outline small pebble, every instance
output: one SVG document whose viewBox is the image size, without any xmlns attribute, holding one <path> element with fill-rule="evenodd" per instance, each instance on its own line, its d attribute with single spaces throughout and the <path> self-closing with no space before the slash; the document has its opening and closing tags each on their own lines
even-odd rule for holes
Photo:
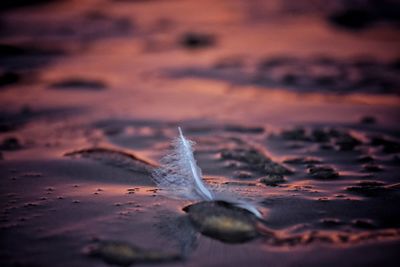
<svg viewBox="0 0 400 267">
<path fill-rule="evenodd" d="M 189 49 L 195 49 L 206 48 L 215 45 L 216 41 L 215 36 L 210 34 L 191 32 L 190 32 L 183 34 L 183 35 L 180 40 L 181 45 Z"/>
<path fill-rule="evenodd" d="M 253 174 L 251 172 L 245 171 L 238 171 L 234 173 L 235 176 L 240 179 L 246 179 L 253 178 Z"/>
<path fill-rule="evenodd" d="M 371 229 L 376 228 L 376 226 L 372 220 L 368 219 L 355 219 L 351 221 L 353 227 L 364 229 Z"/>
<path fill-rule="evenodd" d="M 385 195 L 390 189 L 388 189 L 384 187 L 385 183 L 378 181 L 362 181 L 353 186 L 347 187 L 346 190 L 355 193 L 369 197 L 377 196 L 381 195 Z"/>
<path fill-rule="evenodd" d="M 91 244 L 83 249 L 83 253 L 91 257 L 98 258 L 111 265 L 128 266 L 139 263 L 154 263 L 175 261 L 181 259 L 181 257 L 179 254 L 171 253 L 166 253 L 161 251 L 144 249 L 134 245 L 125 242 L 119 241 L 98 241 L 98 242 Z"/>
<path fill-rule="evenodd" d="M 22 149 L 22 146 L 18 138 L 14 137 L 9 137 L 5 139 L 4 139 L 2 143 L 1 145 L 0 143 L 0 150 L 10 151 L 14 151 L 17 150 Z"/>
<path fill-rule="evenodd" d="M 283 176 L 284 175 L 276 174 L 271 174 L 264 177 L 260 178 L 260 182 L 268 186 L 277 186 L 279 184 L 286 182 L 286 181 Z"/>
<path fill-rule="evenodd" d="M 364 156 L 360 156 L 357 160 L 358 162 L 363 163 L 370 163 L 376 160 L 371 156 L 369 155 L 362 155 Z"/>
<path fill-rule="evenodd" d="M 318 179 L 326 180 L 327 179 L 334 179 L 339 177 L 339 175 L 332 167 L 326 166 L 318 166 L 316 167 L 312 167 L 308 169 L 309 173 L 313 178 Z"/>
<path fill-rule="evenodd" d="M 368 164 L 363 165 L 363 169 L 368 172 L 379 172 L 383 171 L 383 168 L 376 164 L 372 163 L 368 163 Z"/>
</svg>

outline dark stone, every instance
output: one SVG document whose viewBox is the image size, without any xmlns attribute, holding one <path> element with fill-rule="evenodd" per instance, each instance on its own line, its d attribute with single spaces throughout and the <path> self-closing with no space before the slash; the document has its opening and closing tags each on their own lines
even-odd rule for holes
<svg viewBox="0 0 400 267">
<path fill-rule="evenodd" d="M 19 141 L 16 137 L 11 137 L 4 139 L 2 144 L 0 146 L 0 150 L 4 150 L 11 151 L 18 150 L 22 148 L 22 146 Z"/>
<path fill-rule="evenodd" d="M 96 80 L 89 80 L 78 78 L 70 78 L 72 79 L 68 79 L 58 82 L 54 83 L 50 85 L 52 88 L 61 89 L 69 89 L 74 90 L 72 89 L 81 90 L 102 90 L 106 88 L 107 86 L 104 82 Z"/>
<path fill-rule="evenodd" d="M 21 80 L 21 76 L 18 73 L 14 72 L 6 72 L 0 75 L 0 86 L 3 86 L 17 83 Z"/>
<path fill-rule="evenodd" d="M 332 137 L 338 138 L 339 137 L 343 135 L 343 132 L 337 129 L 331 128 L 327 130 L 328 134 Z"/>
<path fill-rule="evenodd" d="M 240 179 L 246 179 L 253 178 L 253 176 L 251 172 L 245 171 L 237 171 L 236 173 L 235 171 L 235 176 Z"/>
<path fill-rule="evenodd" d="M 261 177 L 259 181 L 264 184 L 268 186 L 277 186 L 278 184 L 286 182 L 286 181 L 283 176 L 284 175 L 276 174 L 272 174 L 264 177 Z"/>
<path fill-rule="evenodd" d="M 378 172 L 383 171 L 383 168 L 376 164 L 372 163 L 368 163 L 363 166 L 363 169 L 368 172 Z"/>
<path fill-rule="evenodd" d="M 282 83 L 283 83 L 287 85 L 296 85 L 298 83 L 299 79 L 300 78 L 296 75 L 292 73 L 289 73 L 285 74 L 282 78 Z"/>
<path fill-rule="evenodd" d="M 360 156 L 357 160 L 358 162 L 363 163 L 371 163 L 375 161 L 375 160 L 372 156 L 368 155 L 363 155 L 365 156 Z"/>
<path fill-rule="evenodd" d="M 318 147 L 322 150 L 332 150 L 335 148 L 330 144 L 322 144 Z"/>
<path fill-rule="evenodd" d="M 279 164 L 272 161 L 269 161 L 264 164 L 264 170 L 267 175 L 288 175 L 293 174 L 293 171 L 292 171 L 285 167 Z"/>
<path fill-rule="evenodd" d="M 318 179 L 326 180 L 329 179 L 334 179 L 339 177 L 339 175 L 332 167 L 326 166 L 315 166 L 317 167 L 312 167 L 308 169 L 309 173 L 313 178 Z"/>
<path fill-rule="evenodd" d="M 384 63 L 373 58 L 369 57 L 357 57 L 353 59 L 338 59 L 334 57 L 317 58 L 299 58 L 288 56 L 282 56 L 263 60 L 259 65 L 255 73 L 247 77 L 237 77 L 237 73 L 233 71 L 230 73 L 225 72 L 216 75 L 224 80 L 231 78 L 242 82 L 254 84 L 268 88 L 272 86 L 282 86 L 287 89 L 299 92 L 307 92 L 312 91 L 349 94 L 347 93 L 360 92 L 384 94 L 398 94 L 399 83 L 397 67 L 398 62 L 388 63 Z"/>
<path fill-rule="evenodd" d="M 374 196 L 383 195 L 390 190 L 383 186 L 386 184 L 378 181 L 362 181 L 364 182 L 360 182 L 353 186 L 347 187 L 346 190 L 352 192 L 362 195 L 370 197 Z"/>
<path fill-rule="evenodd" d="M 323 129 L 314 129 L 311 134 L 314 141 L 322 143 L 329 142 L 331 138 L 331 136 L 329 132 Z"/>
<path fill-rule="evenodd" d="M 225 149 L 221 150 L 220 155 L 222 160 L 235 161 L 242 163 L 242 166 L 248 170 L 252 171 L 257 172 L 258 175 L 275 174 L 289 174 L 293 173 L 290 170 L 279 164 L 274 162 L 260 151 L 254 147 L 244 146 L 230 149 Z"/>
<path fill-rule="evenodd" d="M 259 236 L 259 233 L 257 229 L 257 222 L 258 220 L 256 216 L 247 210 L 224 201 L 213 201 L 211 202 L 202 202 L 187 206 L 183 210 L 187 212 L 192 223 L 199 232 L 206 236 L 228 243 L 242 243 L 253 239 Z"/>
<path fill-rule="evenodd" d="M 179 254 L 167 253 L 161 251 L 144 249 L 125 242 L 119 241 L 99 241 L 88 246 L 84 248 L 84 252 L 89 256 L 93 257 L 98 258 L 109 264 L 123 266 L 129 266 L 136 263 L 149 263 L 168 262 L 175 261 L 181 259 L 181 257 Z"/>
<path fill-rule="evenodd" d="M 374 146 L 380 146 L 382 147 L 382 151 L 385 153 L 391 154 L 392 153 L 399 153 L 400 151 L 400 143 L 393 140 L 389 139 L 385 137 L 376 136 L 371 139 L 371 145 Z"/>
<path fill-rule="evenodd" d="M 216 41 L 214 35 L 202 33 L 188 32 L 190 33 L 185 33 L 181 38 L 180 43 L 185 47 L 191 49 L 196 49 L 209 47 L 215 45 Z"/>
<path fill-rule="evenodd" d="M 369 12 L 365 10 L 359 9 L 347 9 L 332 15 L 329 17 L 330 22 L 337 26 L 348 29 L 353 30 L 358 30 L 363 29 L 369 26 L 375 21 L 375 17 Z"/>
<path fill-rule="evenodd" d="M 4 121 L 0 120 L 0 133 L 3 132 L 8 132 L 12 131 L 16 129 L 20 126 L 19 123 L 16 123 L 8 121 Z"/>
<path fill-rule="evenodd" d="M 0 44 L 0 56 L 6 56 L 8 57 L 13 56 L 17 56 L 29 54 L 25 48 L 13 45 L 7 44 Z"/>
<path fill-rule="evenodd" d="M 366 219 L 355 219 L 351 221 L 353 227 L 364 229 L 372 229 L 376 228 L 376 226 L 373 222 L 372 220 Z"/>
<path fill-rule="evenodd" d="M 283 139 L 297 141 L 310 141 L 310 139 L 306 134 L 306 132 L 304 128 L 294 128 L 296 129 L 286 130 L 282 131 L 281 135 Z"/>
<path fill-rule="evenodd" d="M 340 150 L 345 151 L 353 150 L 356 146 L 358 146 L 362 144 L 362 142 L 348 133 L 341 133 L 339 137 L 336 139 L 335 143 L 339 148 Z"/>
</svg>

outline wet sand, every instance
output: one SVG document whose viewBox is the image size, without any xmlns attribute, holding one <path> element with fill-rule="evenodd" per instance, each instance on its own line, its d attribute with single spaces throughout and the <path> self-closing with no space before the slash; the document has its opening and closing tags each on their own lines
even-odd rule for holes
<svg viewBox="0 0 400 267">
<path fill-rule="evenodd" d="M 0 266 L 244 266 L 397 266 L 400 235 L 399 180 L 400 143 L 399 110 L 399 39 L 397 22 L 386 14 L 387 6 L 380 9 L 364 6 L 362 21 L 346 21 L 346 4 L 323 5 L 317 1 L 300 1 L 298 5 L 284 1 L 159 1 L 88 0 L 84 1 L 40 1 L 35 5 L 5 3 L 1 12 L 0 45 Z M 196 202 L 169 198 L 152 183 L 151 172 L 177 135 L 177 126 L 182 127 L 186 136 L 197 142 L 195 157 L 211 190 L 254 202 L 263 215 L 261 220 L 220 203 L 195 206 Z M 228 232 L 239 228 L 241 237 Z"/>
</svg>

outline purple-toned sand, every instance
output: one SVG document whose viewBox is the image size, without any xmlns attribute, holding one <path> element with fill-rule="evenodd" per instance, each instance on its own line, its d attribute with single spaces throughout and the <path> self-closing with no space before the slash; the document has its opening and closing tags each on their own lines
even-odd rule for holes
<svg viewBox="0 0 400 267">
<path fill-rule="evenodd" d="M 285 1 L 239 1 L 37 0 L 4 0 L 0 5 L 0 267 L 69 266 L 397 266 L 400 243 L 400 98 L 399 1 Z M 203 173 L 206 184 L 217 194 L 226 194 L 254 203 L 262 214 L 260 218 L 227 202 L 200 202 L 169 198 L 151 179 L 151 173 L 169 148 L 170 141 L 178 135 L 177 126 L 182 127 L 186 137 L 196 142 L 195 158 Z"/>
</svg>

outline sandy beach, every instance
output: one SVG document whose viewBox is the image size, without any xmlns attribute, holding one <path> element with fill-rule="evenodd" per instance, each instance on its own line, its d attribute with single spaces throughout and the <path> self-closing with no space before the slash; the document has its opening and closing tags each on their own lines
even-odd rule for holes
<svg viewBox="0 0 400 267">
<path fill-rule="evenodd" d="M 400 243 L 400 182 L 399 178 L 400 146 L 400 70 L 399 5 L 394 1 L 272 1 L 86 0 L 6 1 L 0 7 L 0 265 L 9 267 L 66 266 L 398 266 L 398 250 Z M 205 185 L 215 194 L 252 203 L 261 214 L 261 218 L 228 202 L 209 202 L 173 197 L 155 184 L 152 174 L 178 134 L 178 127 L 182 128 L 184 135 L 195 142 L 194 158 L 201 169 Z"/>
</svg>

